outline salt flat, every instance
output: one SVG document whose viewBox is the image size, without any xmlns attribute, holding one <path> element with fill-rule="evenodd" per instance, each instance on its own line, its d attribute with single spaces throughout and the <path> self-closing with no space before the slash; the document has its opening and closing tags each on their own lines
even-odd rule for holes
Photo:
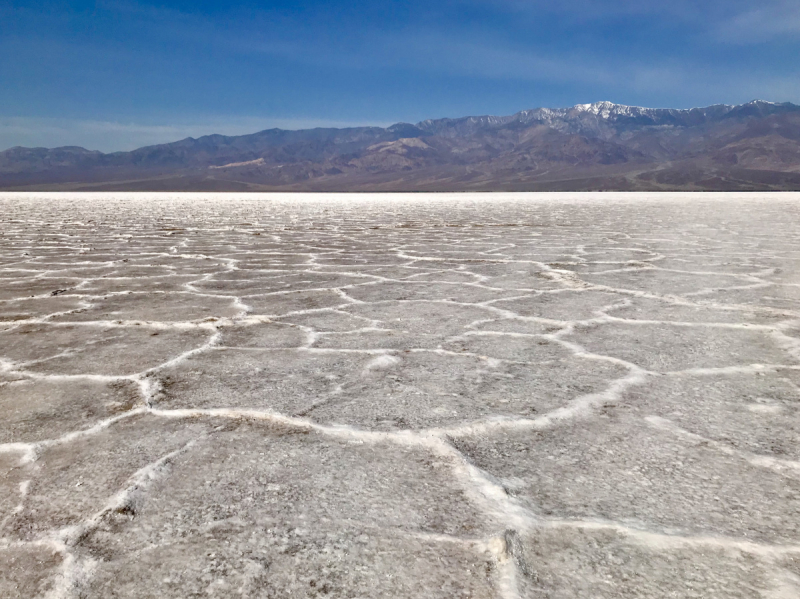
<svg viewBox="0 0 800 599">
<path fill-rule="evenodd" d="M 235 597 L 764 598 L 800 597 L 800 194 L 414 194 L 408 195 L 6 194 L 0 204 L 0 596 L 32 598 Z"/>
</svg>

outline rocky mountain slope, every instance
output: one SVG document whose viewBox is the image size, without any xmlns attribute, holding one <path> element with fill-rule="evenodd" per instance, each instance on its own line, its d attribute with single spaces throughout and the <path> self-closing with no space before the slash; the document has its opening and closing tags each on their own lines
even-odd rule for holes
<svg viewBox="0 0 800 599">
<path fill-rule="evenodd" d="M 242 136 L 211 135 L 121 152 L 105 154 L 76 147 L 46 148 L 13 148 L 0 153 L 0 189 L 149 190 L 328 190 L 332 191 L 451 190 L 800 190 L 800 105 L 755 101 L 739 106 L 718 105 L 686 110 L 640 108 L 601 102 L 560 109 L 538 108 L 507 116 L 485 116 L 420 121 L 416 125 L 400 123 L 387 128 L 368 127 L 290 131 L 273 129 Z"/>
</svg>

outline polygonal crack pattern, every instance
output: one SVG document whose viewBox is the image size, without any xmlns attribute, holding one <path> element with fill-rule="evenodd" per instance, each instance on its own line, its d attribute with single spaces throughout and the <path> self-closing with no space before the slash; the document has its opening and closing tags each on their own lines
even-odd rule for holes
<svg viewBox="0 0 800 599">
<path fill-rule="evenodd" d="M 0 596 L 27 598 L 242 597 L 481 598 L 786 598 L 800 596 L 800 452 L 800 197 L 793 195 L 536 196 L 523 194 L 263 196 L 168 194 L 0 194 Z"/>
</svg>

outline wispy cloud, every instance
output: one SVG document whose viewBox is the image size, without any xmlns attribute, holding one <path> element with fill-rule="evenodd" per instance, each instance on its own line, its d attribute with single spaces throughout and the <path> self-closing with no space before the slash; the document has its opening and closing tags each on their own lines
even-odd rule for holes
<svg viewBox="0 0 800 599">
<path fill-rule="evenodd" d="M 270 127 L 297 128 L 318 125 L 364 124 L 370 120 L 406 120 L 512 110 L 605 99 L 625 103 L 682 107 L 753 99 L 800 101 L 800 66 L 787 49 L 800 41 L 800 0 L 670 0 L 446 0 L 431 3 L 420 0 L 352 6 L 318 1 L 298 4 L 243 2 L 220 5 L 160 2 L 129 0 L 99 0 L 90 8 L 58 7 L 58 0 L 42 0 L 48 7 L 23 3 L 0 7 L 0 20 L 9 25 L 0 38 L 0 53 L 17 59 L 0 62 L 0 109 L 7 115 L 34 114 L 74 118 L 0 118 L 0 146 L 74 144 L 105 150 L 125 149 L 214 132 L 237 134 Z M 318 119 L 288 118 L 286 114 L 317 115 Z M 226 113 L 231 118 L 190 116 Z"/>
<path fill-rule="evenodd" d="M 294 62 L 339 69 L 364 70 L 394 69 L 459 77 L 596 86 L 614 86 L 622 92 L 673 90 L 675 85 L 710 87 L 709 72 L 723 89 L 732 75 L 746 86 L 741 77 L 760 80 L 759 74 L 727 70 L 727 65 L 703 61 L 702 52 L 692 61 L 667 56 L 630 54 L 608 47 L 570 48 L 510 39 L 493 28 L 477 23 L 463 23 L 447 28 L 413 22 L 383 30 L 350 28 L 345 35 L 320 36 L 315 24 L 270 11 L 260 13 L 248 21 L 217 19 L 161 8 L 145 7 L 115 0 L 112 5 L 124 9 L 131 18 L 143 19 L 142 25 L 161 32 L 164 38 L 203 45 L 241 55 L 266 56 Z M 800 4 L 795 0 L 764 0 L 756 10 L 749 0 L 709 0 L 701 4 L 690 0 L 657 1 L 651 0 L 452 0 L 450 4 L 498 7 L 536 21 L 545 14 L 574 22 L 632 16 L 647 18 L 670 18 L 677 24 L 692 25 L 697 34 L 718 42 L 753 43 L 800 31 Z"/>
<path fill-rule="evenodd" d="M 379 51 L 373 60 L 400 68 L 412 68 L 444 75 L 471 76 L 487 79 L 533 81 L 583 82 L 587 84 L 608 83 L 613 81 L 613 74 L 607 65 L 600 65 L 583 55 L 562 53 L 557 55 L 543 51 L 517 48 L 499 39 L 474 34 L 468 36 L 443 34 L 433 30 L 405 32 L 377 37 L 371 45 Z"/>
<path fill-rule="evenodd" d="M 731 65 L 700 61 L 688 62 L 667 56 L 657 58 L 598 53 L 585 50 L 552 52 L 515 46 L 495 37 L 447 35 L 434 31 L 423 31 L 408 35 L 389 35 L 375 40 L 376 56 L 394 56 L 375 59 L 401 67 L 414 68 L 444 75 L 456 74 L 491 80 L 506 80 L 577 85 L 588 88 L 615 90 L 615 98 L 586 97 L 584 101 L 607 99 L 623 102 L 626 96 L 660 96 L 675 101 L 676 93 L 689 89 L 700 102 L 745 102 L 757 97 L 779 100 L 800 99 L 800 63 L 796 73 L 788 72 L 781 76 L 765 70 L 744 72 Z"/>
<path fill-rule="evenodd" d="M 658 18 L 662 25 L 668 20 L 700 35 L 704 41 L 739 45 L 768 42 L 800 33 L 800 3 L 796 0 L 707 0 L 700 2 L 692 0 L 595 0 L 455 0 L 466 6 L 481 7 L 491 10 L 502 10 L 514 14 L 519 18 L 534 21 L 545 16 L 556 17 L 561 23 L 582 23 L 634 18 L 644 21 Z"/>
<path fill-rule="evenodd" d="M 520 14 L 539 15 L 551 13 L 558 13 L 569 19 L 578 20 L 616 18 L 623 16 L 671 15 L 689 20 L 695 20 L 699 17 L 714 19 L 722 18 L 726 15 L 739 14 L 752 8 L 753 2 L 749 0 L 707 0 L 700 2 L 693 0 L 673 0 L 666 2 L 659 0 L 458 0 L 461 4 L 507 10 Z M 785 0 L 761 0 L 762 4 L 780 3 Z"/>
<path fill-rule="evenodd" d="M 742 12 L 719 23 L 714 29 L 714 36 L 716 40 L 732 44 L 756 44 L 794 37 L 795 41 L 800 33 L 800 4 L 796 0 L 786 1 L 781 0 L 776 2 L 766 2 L 753 9 Z"/>
</svg>

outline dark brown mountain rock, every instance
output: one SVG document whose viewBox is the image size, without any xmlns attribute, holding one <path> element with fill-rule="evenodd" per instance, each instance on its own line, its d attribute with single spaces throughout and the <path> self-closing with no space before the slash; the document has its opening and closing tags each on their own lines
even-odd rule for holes
<svg viewBox="0 0 800 599">
<path fill-rule="evenodd" d="M 54 148 L 12 148 L 0 153 L 0 189 L 261 191 L 276 190 L 342 191 L 475 190 L 789 190 L 800 189 L 800 105 L 755 101 L 739 106 L 718 105 L 686 110 L 640 108 L 601 102 L 562 109 L 538 108 L 507 116 L 484 116 L 421 121 L 415 125 L 401 122 L 390 127 L 324 128 L 295 131 L 272 129 L 241 136 L 212 135 L 109 154 L 72 147 Z"/>
</svg>

